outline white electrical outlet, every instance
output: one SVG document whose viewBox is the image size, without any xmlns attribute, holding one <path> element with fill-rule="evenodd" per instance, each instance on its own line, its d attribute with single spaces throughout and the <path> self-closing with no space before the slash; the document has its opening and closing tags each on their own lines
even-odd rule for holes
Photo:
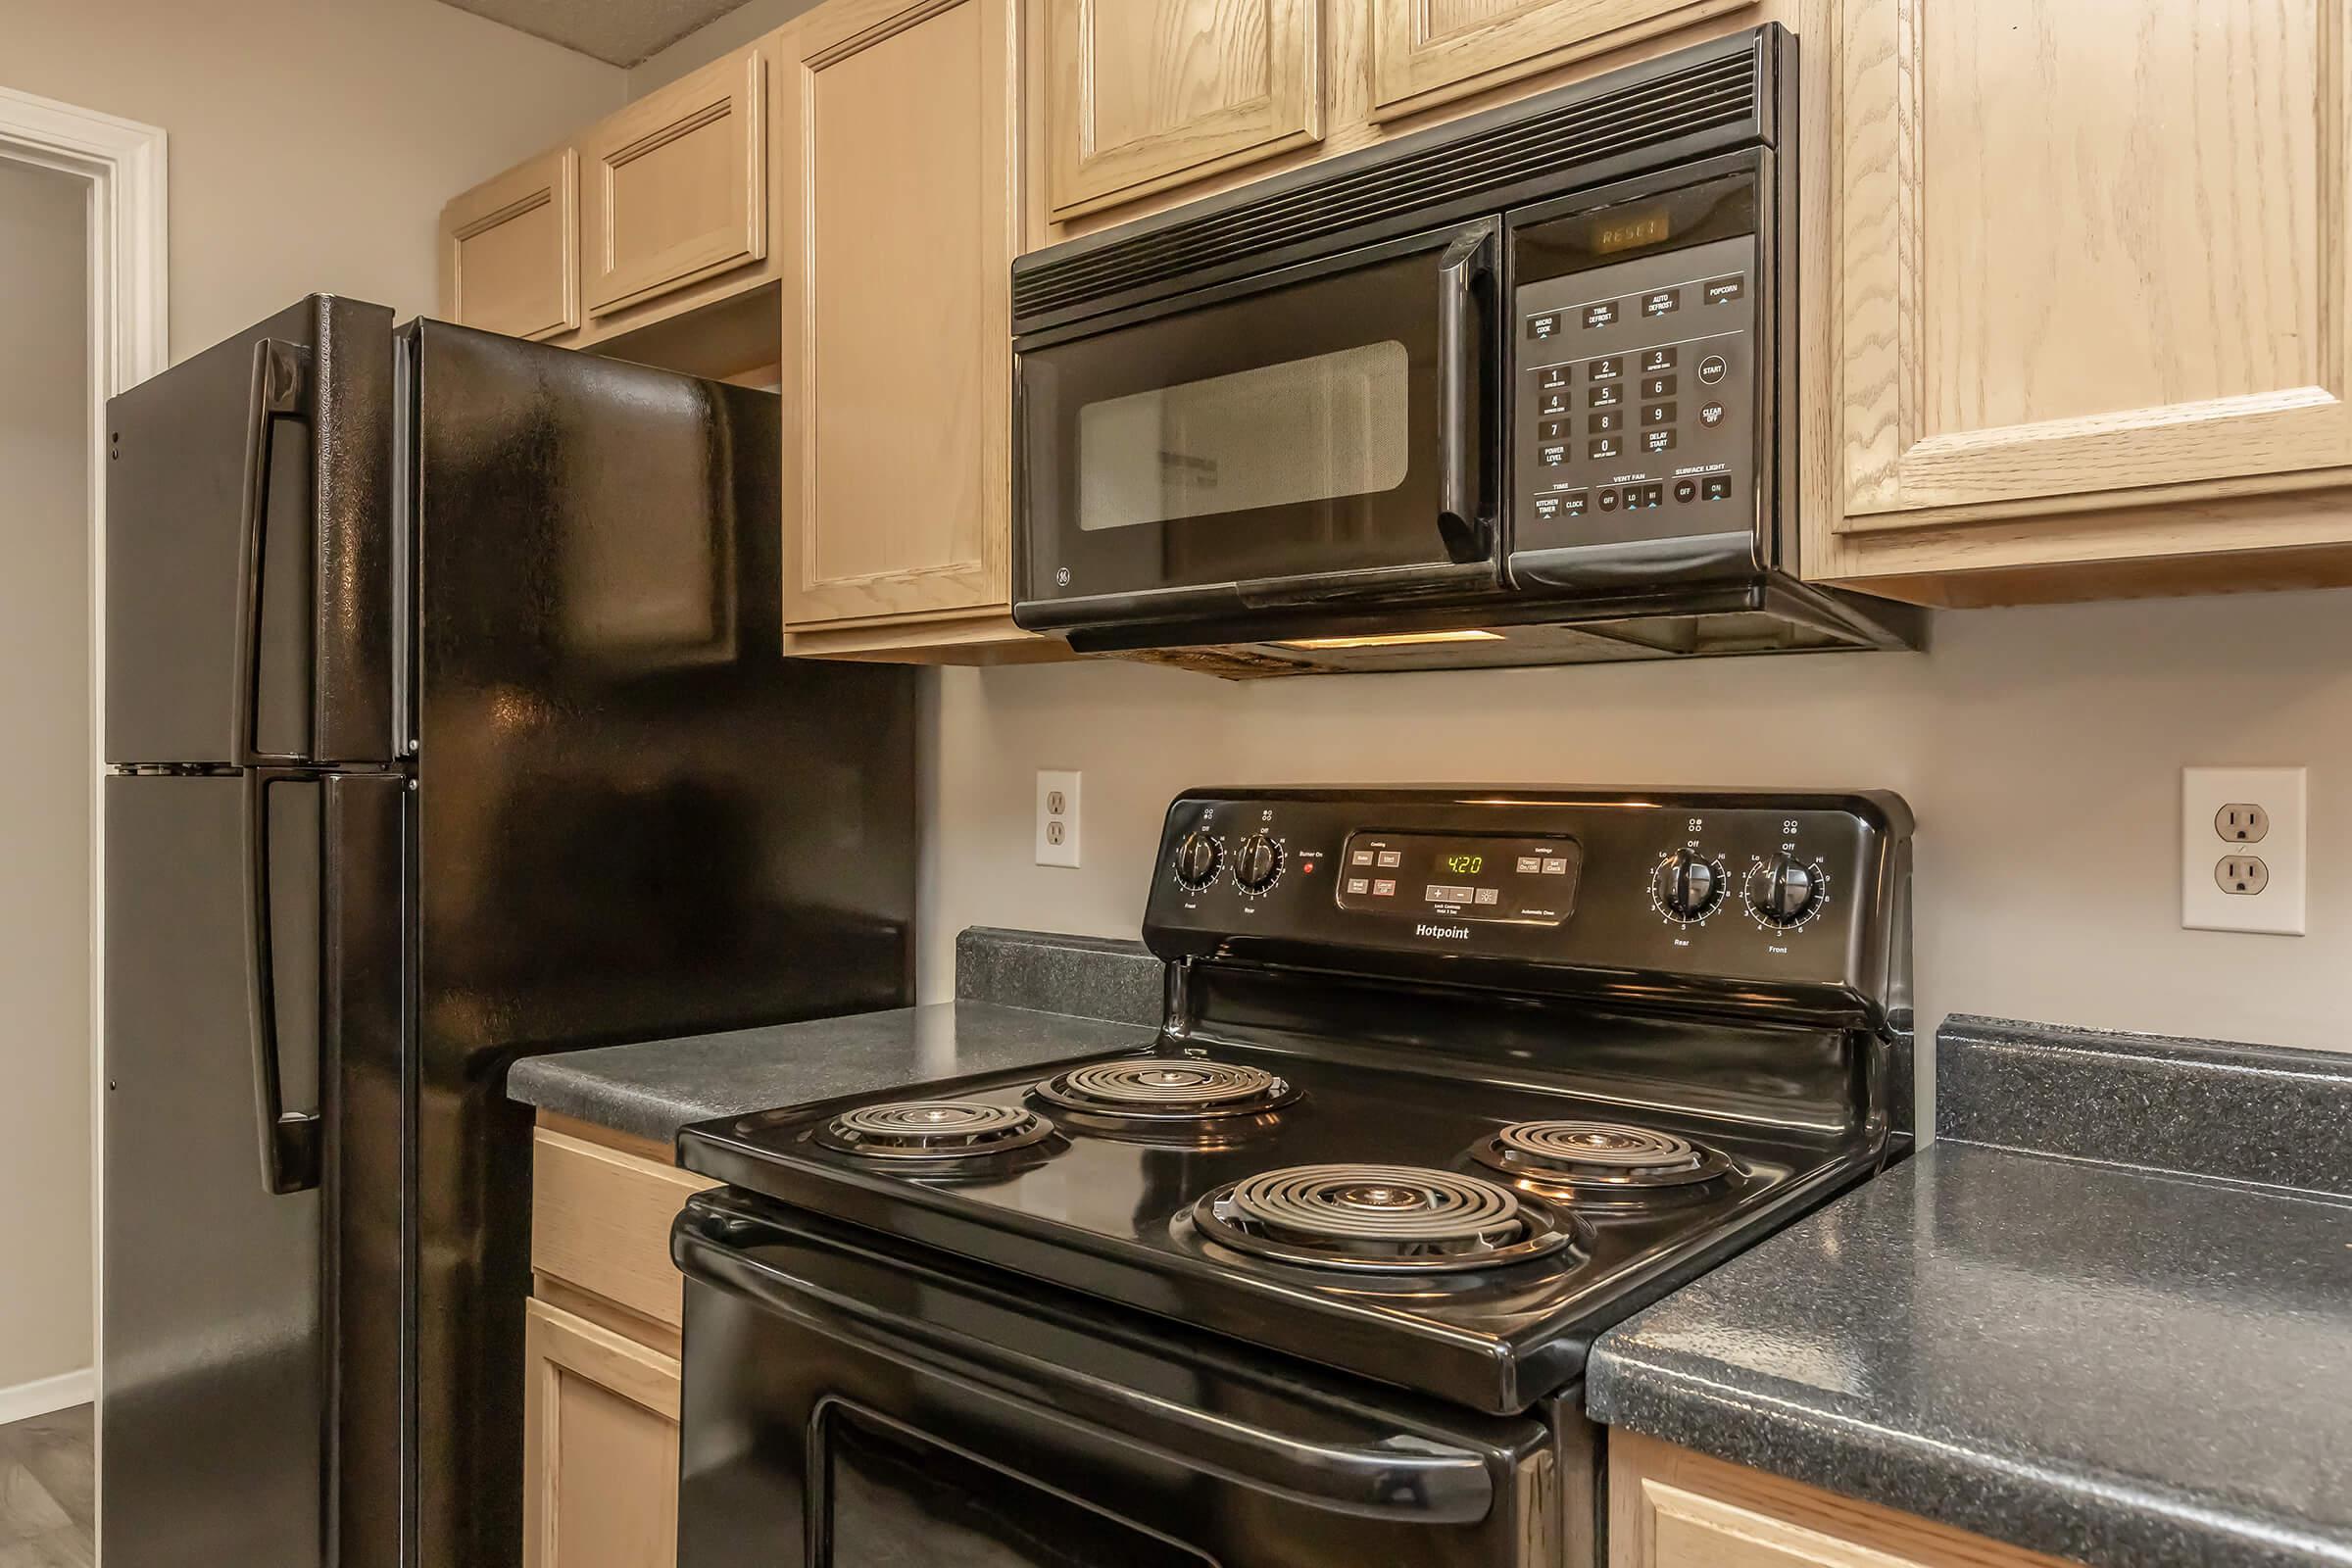
<svg viewBox="0 0 2352 1568">
<path fill-rule="evenodd" d="M 2299 767 L 2184 767 L 2181 804 L 2181 923 L 2184 928 L 2300 936 L 2306 931 L 2306 769 Z"/>
<path fill-rule="evenodd" d="M 1076 867 L 1080 866 L 1081 775 L 1078 771 L 1040 770 L 1037 775 L 1035 863 L 1042 865 Z"/>
</svg>

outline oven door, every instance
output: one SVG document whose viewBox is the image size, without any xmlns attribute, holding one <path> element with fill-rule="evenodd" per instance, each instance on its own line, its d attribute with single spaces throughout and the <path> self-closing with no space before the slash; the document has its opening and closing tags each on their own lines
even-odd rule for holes
<svg viewBox="0 0 2352 1568">
<path fill-rule="evenodd" d="M 1019 533 L 1023 544 L 1014 618 L 1034 630 L 1168 621 L 1332 602 L 1407 602 L 1494 592 L 1501 572 L 1495 526 L 1498 221 L 1493 218 L 1374 245 L 1018 340 Z"/>
<path fill-rule="evenodd" d="M 718 1190 L 691 1200 L 672 1236 L 686 1279 L 679 1568 L 856 1568 L 946 1564 L 961 1568 L 1533 1568 L 1591 1561 L 1589 1531 L 1564 1541 L 1567 1506 L 1554 1433 L 1541 1420 L 1463 1412 L 1201 1337 Z M 1590 1497 L 1572 1473 L 1566 1491 Z"/>
</svg>

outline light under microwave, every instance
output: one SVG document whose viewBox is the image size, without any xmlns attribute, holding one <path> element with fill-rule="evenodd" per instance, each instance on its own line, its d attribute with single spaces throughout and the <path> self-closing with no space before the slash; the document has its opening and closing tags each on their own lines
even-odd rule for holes
<svg viewBox="0 0 2352 1568">
<path fill-rule="evenodd" d="M 1021 258 L 1013 270 L 1016 386 L 1016 621 L 1088 650 L 1141 652 L 1232 674 L 1566 662 L 1918 645 L 1917 611 L 1805 584 L 1798 574 L 1795 485 L 1793 36 L 1771 24 Z"/>
</svg>

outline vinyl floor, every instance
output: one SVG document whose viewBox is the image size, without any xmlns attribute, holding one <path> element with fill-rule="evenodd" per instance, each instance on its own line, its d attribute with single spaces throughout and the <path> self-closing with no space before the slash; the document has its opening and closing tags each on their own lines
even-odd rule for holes
<svg viewBox="0 0 2352 1568">
<path fill-rule="evenodd" d="M 93 1568 L 94 1477 L 93 1411 L 86 1405 L 0 1427 L 0 1568 Z"/>
</svg>

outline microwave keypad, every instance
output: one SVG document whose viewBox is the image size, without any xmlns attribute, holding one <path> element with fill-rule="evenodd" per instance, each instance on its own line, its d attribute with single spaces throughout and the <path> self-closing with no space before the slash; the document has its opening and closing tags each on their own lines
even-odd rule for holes
<svg viewBox="0 0 2352 1568">
<path fill-rule="evenodd" d="M 1749 527 L 1754 506 L 1754 240 L 1737 236 L 1522 285 L 1516 291 L 1515 548 L 1527 551 Z"/>
</svg>

